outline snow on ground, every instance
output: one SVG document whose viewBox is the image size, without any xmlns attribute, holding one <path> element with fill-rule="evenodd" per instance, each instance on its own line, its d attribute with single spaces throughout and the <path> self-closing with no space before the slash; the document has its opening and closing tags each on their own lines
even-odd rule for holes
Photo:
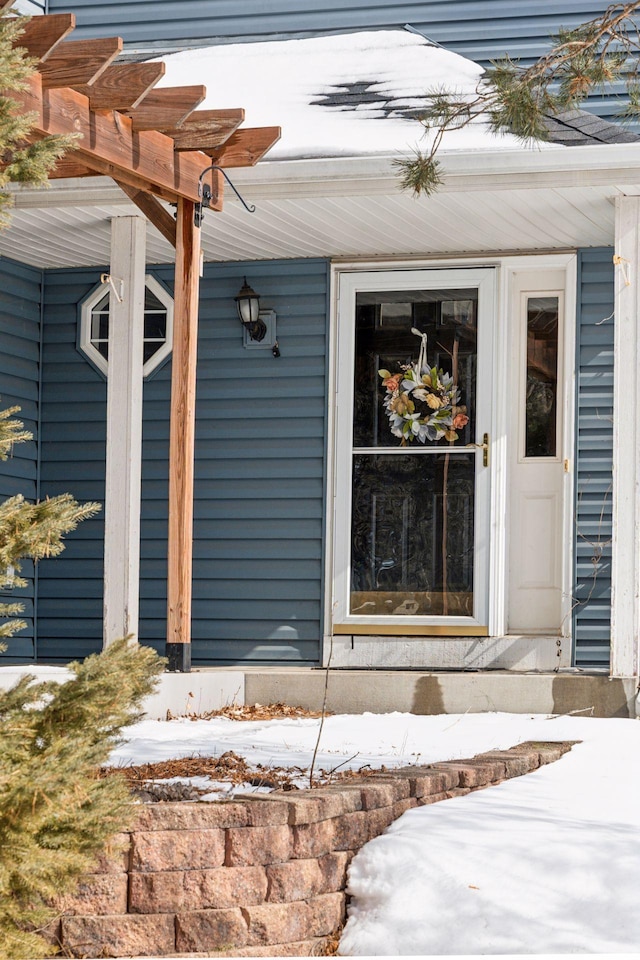
<svg viewBox="0 0 640 960">
<path fill-rule="evenodd" d="M 208 92 L 202 108 L 215 109 L 245 107 L 246 115 L 243 126 L 282 126 L 282 138 L 268 154 L 268 160 L 410 152 L 421 140 L 424 128 L 414 119 L 406 119 L 402 111 L 420 109 L 424 93 L 443 90 L 471 95 L 483 70 L 478 64 L 404 29 L 355 32 L 314 38 L 220 44 L 163 56 L 166 72 L 159 86 L 205 83 Z M 483 120 L 463 130 L 446 134 L 442 149 L 485 149 L 522 148 L 515 136 L 492 136 Z M 336 105 L 335 96 L 354 93 L 353 105 Z"/>
<path fill-rule="evenodd" d="M 357 770 L 363 767 L 398 766 L 464 757 L 495 747 L 506 747 L 529 738 L 527 718 L 510 716 L 509 730 L 505 729 L 504 714 L 479 714 L 472 723 L 468 717 L 419 717 L 399 713 L 380 715 L 366 713 L 362 715 L 326 717 L 314 771 Z M 135 765 L 192 756 L 219 756 L 228 750 L 239 754 L 251 765 L 309 768 L 321 720 L 308 718 L 239 722 L 221 716 L 207 720 L 180 719 L 169 722 L 142 721 L 129 732 L 127 741 L 114 750 L 110 762 L 117 766 Z M 208 799 L 216 799 L 252 789 L 243 785 L 232 790 L 210 781 Z M 308 786 L 308 774 L 302 774 L 292 780 L 300 787 Z"/>
<path fill-rule="evenodd" d="M 553 735 L 559 721 L 523 715 L 493 713 L 458 715 L 422 716 L 399 713 L 383 714 L 329 716 L 325 720 L 316 765 L 325 769 L 357 769 L 367 764 L 378 767 L 383 764 L 389 767 L 465 757 L 493 748 L 503 748 L 525 740 L 567 739 Z M 168 722 L 145 720 L 126 731 L 127 740 L 113 751 L 111 762 L 115 765 L 139 764 L 190 756 L 218 756 L 228 750 L 236 751 L 252 765 L 309 766 L 319 729 L 320 719 L 296 718 L 265 721 L 236 721 L 221 716 L 205 720 L 184 718 Z"/>
<path fill-rule="evenodd" d="M 316 769 L 394 766 L 466 757 L 526 741 L 581 740 L 563 759 L 524 776 L 470 795 L 410 810 L 358 853 L 350 866 L 351 912 L 339 947 L 342 955 L 363 956 L 568 954 L 640 954 L 640 724 L 635 720 L 537 716 L 494 713 L 428 716 L 395 713 L 326 717 L 320 743 Z M 309 767 L 321 721 L 308 718 L 245 722 L 220 717 L 206 720 L 143 721 L 128 729 L 110 757 L 113 765 L 138 764 L 197 755 L 218 756 L 231 749 L 250 764 Z M 205 778 L 190 778 L 194 785 L 211 791 L 208 797 L 231 796 L 237 788 Z M 23 671 L 40 674 L 39 667 Z"/>
<path fill-rule="evenodd" d="M 583 739 L 564 759 L 526 776 L 468 796 L 409 811 L 356 856 L 351 866 L 349 890 L 354 899 L 340 949 L 341 954 L 391 956 L 468 954 L 637 953 L 640 943 L 640 912 L 637 907 L 640 884 L 640 727 L 636 721 L 567 718 L 531 723 L 531 739 Z"/>
<path fill-rule="evenodd" d="M 566 757 L 533 773 L 471 795 L 408 811 L 381 836 L 363 847 L 350 868 L 351 909 L 339 951 L 344 955 L 372 956 L 605 953 L 635 953 L 640 943 L 640 724 L 633 720 L 493 714 L 424 717 L 397 713 L 386 715 L 337 716 L 326 718 L 318 758 L 318 767 L 394 766 L 465 757 L 493 748 L 505 748 L 522 741 L 581 740 Z M 244 723 L 221 718 L 211 720 L 145 721 L 133 727 L 111 757 L 116 765 L 235 750 L 250 762 L 305 766 L 309 764 L 319 727 L 319 720 L 297 719 Z"/>
</svg>

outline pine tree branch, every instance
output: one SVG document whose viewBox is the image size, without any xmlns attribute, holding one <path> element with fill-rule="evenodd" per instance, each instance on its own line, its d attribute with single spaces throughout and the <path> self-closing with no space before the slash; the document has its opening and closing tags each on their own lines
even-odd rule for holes
<svg viewBox="0 0 640 960">
<path fill-rule="evenodd" d="M 443 180 L 437 157 L 445 133 L 483 121 L 494 134 L 510 133 L 525 143 L 548 140 L 547 117 L 575 107 L 594 89 L 619 81 L 625 82 L 629 98 L 622 116 L 630 117 L 640 113 L 640 35 L 634 15 L 640 8 L 640 0 L 632 2 L 611 4 L 602 15 L 569 30 L 563 30 L 554 38 L 552 48 L 529 67 L 524 67 L 507 56 L 492 62 L 480 78 L 473 92 L 465 96 L 440 90 L 428 92 L 420 120 L 430 141 L 428 149 L 415 151 L 414 157 L 395 161 L 402 172 L 401 186 L 418 194 L 431 194 Z"/>
<path fill-rule="evenodd" d="M 98 778 L 98 768 L 105 763 L 122 729 L 138 719 L 141 700 L 153 690 L 165 662 L 149 648 L 132 645 L 125 639 L 112 644 L 105 652 L 69 666 L 73 678 L 61 684 L 35 681 L 33 677 L 25 677 L 10 690 L 0 692 L 0 956 L 14 960 L 51 955 L 52 948 L 37 932 L 65 906 L 60 896 L 73 891 L 80 875 L 91 871 L 96 859 L 113 836 L 125 829 L 136 811 L 123 777 Z"/>
<path fill-rule="evenodd" d="M 20 407 L 15 406 L 0 411 L 0 460 L 6 460 L 10 454 L 15 443 L 31 440 L 33 435 L 24 429 L 24 424 L 20 421 L 16 419 L 12 419 L 13 414 L 19 412 Z"/>
<path fill-rule="evenodd" d="M 36 119 L 35 114 L 23 114 L 11 94 L 24 89 L 28 80 L 35 72 L 37 60 L 26 55 L 25 49 L 19 46 L 19 39 L 29 18 L 9 16 L 6 9 L 0 16 L 0 119 L 0 229 L 7 226 L 9 221 L 8 209 L 12 202 L 12 196 L 6 188 L 10 182 L 20 182 L 38 186 L 46 185 L 49 175 L 60 157 L 73 148 L 78 138 L 74 136 L 51 136 L 30 143 L 29 138 Z"/>
</svg>

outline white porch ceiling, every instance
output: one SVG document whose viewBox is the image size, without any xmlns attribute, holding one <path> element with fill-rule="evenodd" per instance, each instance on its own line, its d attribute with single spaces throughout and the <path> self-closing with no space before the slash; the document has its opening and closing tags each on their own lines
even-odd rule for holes
<svg viewBox="0 0 640 960">
<path fill-rule="evenodd" d="M 325 197 L 258 201 L 256 213 L 250 216 L 237 202 L 227 202 L 224 213 L 206 213 L 203 229 L 203 248 L 206 261 L 281 259 L 300 257 L 356 258 L 361 257 L 403 257 L 507 251 L 530 251 L 607 245 L 613 243 L 614 217 L 613 188 L 589 187 L 558 190 L 468 193 L 417 201 L 405 195 L 344 198 Z M 92 206 L 50 207 L 15 211 L 11 227 L 0 235 L 0 254 L 40 268 L 107 265 L 110 257 L 110 218 L 139 213 L 129 201 L 119 201 Z M 150 224 L 147 233 L 147 259 L 149 263 L 171 262 L 175 258 L 173 249 Z"/>
<path fill-rule="evenodd" d="M 477 253 L 502 250 L 529 250 L 599 245 L 611 242 L 613 235 L 613 207 L 610 200 L 611 191 L 600 187 L 562 193 L 552 190 L 538 192 L 535 197 L 523 190 L 507 194 L 496 192 L 476 192 L 415 200 L 405 194 L 392 196 L 324 197 L 289 200 L 262 200 L 257 211 L 250 219 L 236 209 L 227 213 L 226 219 L 215 232 L 205 231 L 204 248 L 208 259 L 228 259 L 329 256 L 334 258 L 419 256 L 452 253 Z"/>
<path fill-rule="evenodd" d="M 552 150 L 539 154 L 522 151 L 519 157 L 481 154 L 451 161 L 444 187 L 431 198 L 416 198 L 401 190 L 389 158 L 369 158 L 365 161 L 286 161 L 261 164 L 254 169 L 233 171 L 233 180 L 249 202 L 256 204 L 256 213 L 248 214 L 228 189 L 223 213 L 206 212 L 203 228 L 203 248 L 206 261 L 278 259 L 301 257 L 359 258 L 412 257 L 565 249 L 613 244 L 614 234 L 614 197 L 640 191 L 640 147 L 633 145 Z M 109 260 L 110 218 L 139 212 L 112 181 L 103 177 L 74 181 L 56 181 L 49 190 L 18 189 L 11 227 L 0 234 L 0 254 L 41 268 L 104 265 Z M 172 262 L 175 251 L 149 224 L 147 258 L 149 263 Z"/>
</svg>

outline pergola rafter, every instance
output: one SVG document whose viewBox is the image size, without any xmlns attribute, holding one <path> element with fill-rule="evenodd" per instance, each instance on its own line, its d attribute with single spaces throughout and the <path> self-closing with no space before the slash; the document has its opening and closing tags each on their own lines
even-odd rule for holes
<svg viewBox="0 0 640 960">
<path fill-rule="evenodd" d="M 280 137 L 280 127 L 263 127 L 259 128 L 240 128 L 214 149 L 204 145 L 203 150 L 208 153 L 213 161 L 223 167 L 232 168 L 254 166 L 262 159 Z"/>
<path fill-rule="evenodd" d="M 185 154 L 176 153 L 172 138 L 156 130 L 135 131 L 132 119 L 119 111 L 109 110 L 92 111 L 88 98 L 71 87 L 56 89 L 44 89 L 40 75 L 36 74 L 29 79 L 27 90 L 11 95 L 23 111 L 33 113 L 35 120 L 31 133 L 32 139 L 39 139 L 52 134 L 78 135 L 77 147 L 66 158 L 95 171 L 156 195 L 170 202 L 176 202 L 180 197 L 198 202 L 200 195 L 199 176 L 211 162 L 207 155 L 196 151 Z"/>
<path fill-rule="evenodd" d="M 72 41 L 64 40 L 56 44 L 45 61 L 40 62 L 39 68 L 43 89 L 65 87 L 80 84 L 90 85 L 98 80 L 123 49 L 123 42 L 120 37 L 101 39 Z"/>
<path fill-rule="evenodd" d="M 166 69 L 164 62 L 153 62 L 149 63 L 117 63 L 112 65 L 108 71 L 90 86 L 76 86 L 77 90 L 89 98 L 89 102 L 91 110 L 105 110 L 130 111 L 137 108 L 164 75 Z"/>
<path fill-rule="evenodd" d="M 178 151 L 191 151 L 195 149 L 208 153 L 211 149 L 215 149 L 228 140 L 243 122 L 245 118 L 245 113 L 243 109 L 232 109 L 228 110 L 197 110 L 190 114 L 178 128 L 165 131 L 174 139 L 174 148 Z"/>
<path fill-rule="evenodd" d="M 19 45 L 27 51 L 29 55 L 39 59 L 43 64 L 48 59 L 59 43 L 72 33 L 75 27 L 75 15 L 71 13 L 34 17 L 25 24 Z"/>
<path fill-rule="evenodd" d="M 193 539 L 193 478 L 197 325 L 200 265 L 200 218 L 195 216 L 205 176 L 211 189 L 210 208 L 222 210 L 224 180 L 220 170 L 208 170 L 212 163 L 222 167 L 254 166 L 280 138 L 280 127 L 242 129 L 243 109 L 197 110 L 207 94 L 203 86 L 155 88 L 165 71 L 162 63 L 114 63 L 123 46 L 121 38 L 69 41 L 76 23 L 72 13 L 33 17 L 16 43 L 39 63 L 25 90 L 11 95 L 21 112 L 33 113 L 36 119 L 30 135 L 33 141 L 52 135 L 78 135 L 77 147 L 58 163 L 50 178 L 107 175 L 114 179 L 134 204 L 176 249 L 174 304 L 174 360 L 172 368 L 169 474 L 169 510 L 167 647 L 170 669 L 190 670 L 192 549 Z M 175 220 L 160 200 L 177 204 Z M 0 0 L 0 14 L 12 6 L 13 0 Z"/>
<path fill-rule="evenodd" d="M 157 90 L 153 88 L 134 109 L 126 113 L 131 118 L 134 132 L 153 130 L 167 132 L 182 126 L 206 97 L 206 88 L 200 85 L 176 87 L 164 87 Z M 200 148 L 194 147 L 195 151 Z"/>
<path fill-rule="evenodd" d="M 135 63 L 113 62 L 123 48 L 120 37 L 77 41 L 69 40 L 75 25 L 74 14 L 54 14 L 30 19 L 17 43 L 40 62 L 25 91 L 11 94 L 21 108 L 37 116 L 32 135 L 36 139 L 53 134 L 79 134 L 78 147 L 61 162 L 51 177 L 105 174 L 133 188 L 175 203 L 181 197 L 198 203 L 200 192 L 199 175 L 213 160 L 221 167 L 253 166 L 280 139 L 279 127 L 240 129 L 245 117 L 243 109 L 197 110 L 207 94 L 204 85 L 156 88 L 165 71 L 163 62 Z M 221 181 L 212 176 L 212 194 L 221 209 Z M 0 12 L 12 3 L 0 0 Z"/>
</svg>

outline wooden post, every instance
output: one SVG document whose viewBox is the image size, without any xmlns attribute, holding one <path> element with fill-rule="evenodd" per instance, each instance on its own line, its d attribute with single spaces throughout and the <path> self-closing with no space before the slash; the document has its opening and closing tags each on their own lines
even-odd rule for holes
<svg viewBox="0 0 640 960">
<path fill-rule="evenodd" d="M 638 376 L 640 365 L 640 336 L 638 325 L 640 310 L 640 196 L 624 196 L 616 198 L 615 254 L 621 258 L 615 268 L 614 402 L 613 407 L 613 479 L 612 502 L 613 510 L 611 632 L 611 675 L 615 677 L 637 677 L 639 666 L 640 608 L 640 390 Z"/>
<path fill-rule="evenodd" d="M 105 646 L 122 636 L 138 633 L 142 415 L 146 221 L 139 216 L 114 218 L 111 222 L 111 254 L 110 269 L 114 287 L 105 284 L 105 293 L 110 291 L 105 498 L 104 585 L 103 641 Z"/>
<path fill-rule="evenodd" d="M 169 472 L 168 600 L 166 652 L 170 670 L 189 672 L 191 665 L 191 617 L 195 417 L 198 306 L 199 302 L 200 231 L 194 224 L 195 204 L 182 198 L 178 200 L 177 216 L 174 309 L 174 329 L 171 397 Z"/>
</svg>

